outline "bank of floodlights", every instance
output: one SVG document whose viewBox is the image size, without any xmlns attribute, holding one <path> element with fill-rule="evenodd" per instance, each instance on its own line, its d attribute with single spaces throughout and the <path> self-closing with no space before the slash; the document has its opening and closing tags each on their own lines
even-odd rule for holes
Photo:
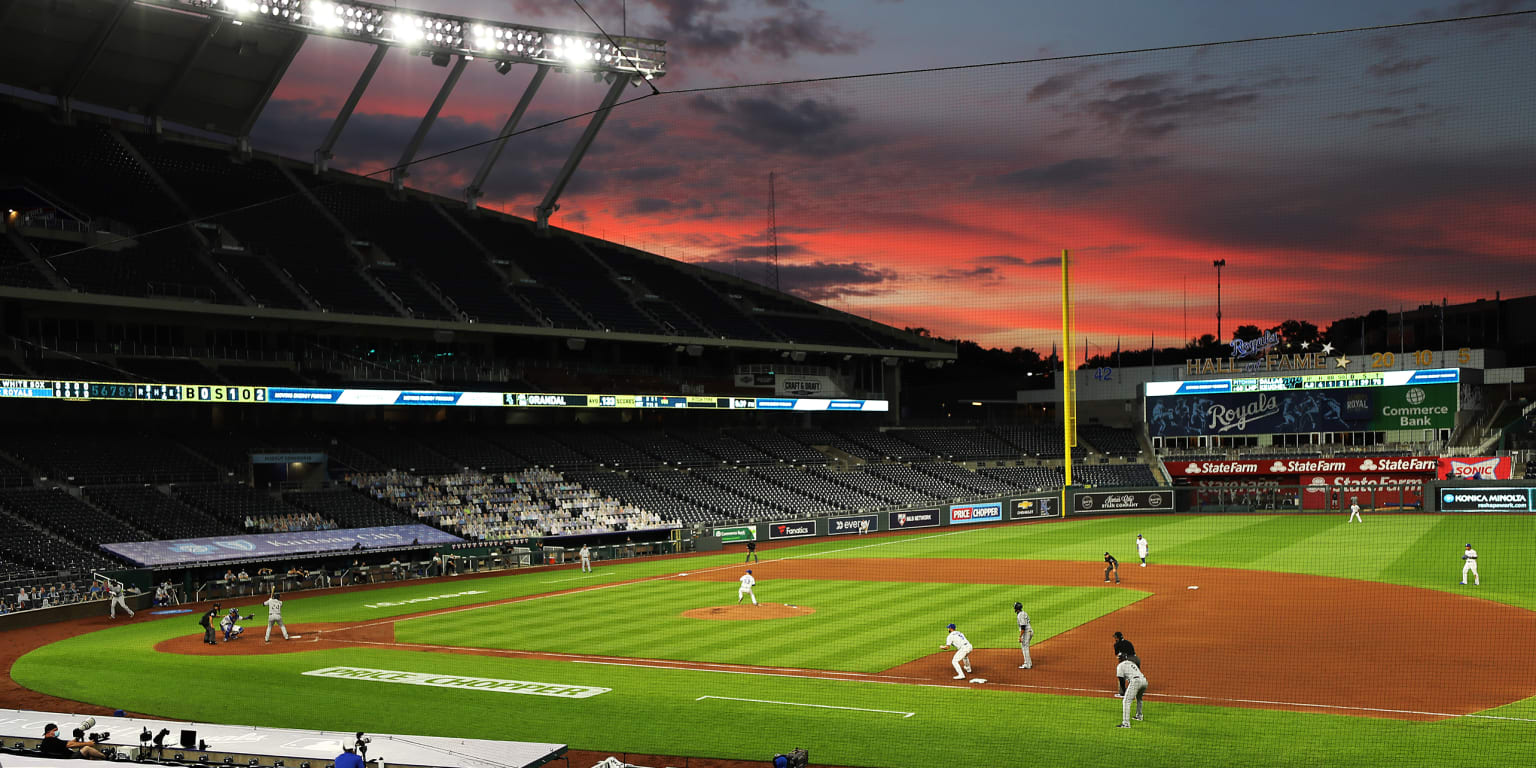
<svg viewBox="0 0 1536 768">
<path fill-rule="evenodd" d="M 477 57 L 501 63 L 531 63 L 555 67 L 637 75 L 647 80 L 665 75 L 666 57 L 664 41 L 631 37 L 605 37 L 599 34 L 581 33 L 497 22 L 362 2 L 331 2 L 327 0 L 143 0 L 155 5 L 195 8 L 201 12 L 226 15 L 237 23 L 257 23 L 299 29 L 311 34 L 410 48 L 427 55 L 438 54 Z"/>
</svg>

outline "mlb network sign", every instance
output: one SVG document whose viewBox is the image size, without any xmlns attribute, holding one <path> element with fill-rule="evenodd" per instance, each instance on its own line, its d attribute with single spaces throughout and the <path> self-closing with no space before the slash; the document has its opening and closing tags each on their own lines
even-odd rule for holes
<svg viewBox="0 0 1536 768">
<path fill-rule="evenodd" d="M 1001 501 L 983 504 L 949 506 L 949 520 L 952 525 L 987 522 L 1000 522 L 1003 518 L 1003 509 Z"/>
<path fill-rule="evenodd" d="M 939 526 L 941 521 L 939 509 L 930 509 L 902 512 L 888 512 L 888 526 L 890 530 L 933 527 Z"/>
<path fill-rule="evenodd" d="M 805 520 L 782 523 L 773 523 L 769 525 L 769 540 L 776 540 L 809 537 L 816 535 L 815 520 Z"/>
</svg>

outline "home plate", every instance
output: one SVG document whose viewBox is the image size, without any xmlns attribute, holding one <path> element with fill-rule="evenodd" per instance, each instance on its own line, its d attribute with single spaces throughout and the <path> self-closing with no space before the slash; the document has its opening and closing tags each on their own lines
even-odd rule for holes
<svg viewBox="0 0 1536 768">
<path fill-rule="evenodd" d="M 983 678 L 971 678 L 968 682 L 975 684 L 983 684 L 987 682 L 987 680 Z"/>
<path fill-rule="evenodd" d="M 1192 585 L 1187 588 L 1190 590 L 1195 590 L 1199 589 L 1199 587 L 1194 585 Z"/>
</svg>

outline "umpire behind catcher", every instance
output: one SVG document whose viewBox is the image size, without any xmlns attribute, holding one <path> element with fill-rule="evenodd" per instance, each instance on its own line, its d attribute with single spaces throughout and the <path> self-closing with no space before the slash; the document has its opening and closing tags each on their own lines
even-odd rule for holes
<svg viewBox="0 0 1536 768">
<path fill-rule="evenodd" d="M 214 603 L 210 609 L 202 615 L 199 624 L 204 630 L 204 637 L 203 641 L 205 644 L 216 645 L 217 641 L 215 631 L 219 624 L 220 603 Z"/>
</svg>

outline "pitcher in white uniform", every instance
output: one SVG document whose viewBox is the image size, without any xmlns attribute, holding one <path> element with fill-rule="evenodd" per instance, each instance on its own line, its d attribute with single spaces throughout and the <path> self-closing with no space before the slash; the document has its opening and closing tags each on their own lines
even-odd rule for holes
<svg viewBox="0 0 1536 768">
<path fill-rule="evenodd" d="M 1136 545 L 1141 567 L 1145 567 L 1148 554 L 1148 543 L 1141 534 L 1137 534 Z"/>
<path fill-rule="evenodd" d="M 955 624 L 951 623 L 946 626 L 949 631 L 944 645 L 940 650 L 947 650 L 954 647 L 955 653 L 952 659 L 952 664 L 956 672 L 954 679 L 963 679 L 972 671 L 969 656 L 972 650 L 972 646 L 963 633 L 957 630 Z"/>
<path fill-rule="evenodd" d="M 1464 563 L 1460 585 L 1466 585 L 1466 578 L 1469 571 L 1474 579 L 1474 585 L 1480 585 L 1480 578 L 1477 567 L 1477 552 L 1473 549 L 1471 544 L 1467 543 L 1462 557 Z"/>
<path fill-rule="evenodd" d="M 738 592 L 738 603 L 739 605 L 744 597 L 750 597 L 753 606 L 759 605 L 752 587 L 757 583 L 750 569 L 740 577 L 740 586 Z"/>
<path fill-rule="evenodd" d="M 1142 707 L 1144 694 L 1147 688 L 1147 681 L 1140 669 L 1125 653 L 1117 654 L 1118 661 L 1116 675 L 1125 681 L 1125 690 L 1122 702 L 1122 723 L 1116 727 L 1130 728 L 1132 719 L 1139 721 L 1144 720 Z M 1131 702 L 1135 700 L 1135 716 L 1131 716 Z"/>
</svg>

